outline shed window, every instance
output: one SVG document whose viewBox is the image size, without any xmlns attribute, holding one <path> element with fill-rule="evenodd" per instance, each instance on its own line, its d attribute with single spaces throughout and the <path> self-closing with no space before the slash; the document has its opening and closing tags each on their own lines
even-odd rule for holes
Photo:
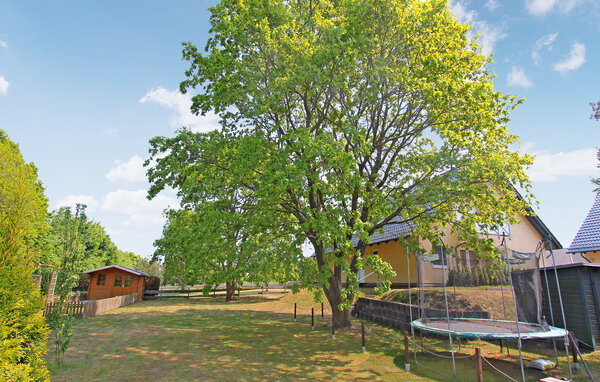
<svg viewBox="0 0 600 382">
<path fill-rule="evenodd" d="M 126 276 L 125 278 L 124 287 L 131 287 L 132 280 L 132 276 Z"/>
<path fill-rule="evenodd" d="M 98 274 L 97 279 L 97 283 L 96 285 L 100 286 L 104 286 L 105 284 L 106 278 L 106 274 Z"/>
<path fill-rule="evenodd" d="M 121 287 L 122 285 L 122 281 L 123 277 L 120 275 L 116 275 L 115 278 L 114 287 Z"/>
</svg>

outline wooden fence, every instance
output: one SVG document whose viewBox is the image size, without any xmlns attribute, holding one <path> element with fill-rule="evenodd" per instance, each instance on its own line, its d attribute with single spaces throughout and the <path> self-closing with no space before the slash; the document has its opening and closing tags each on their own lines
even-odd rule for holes
<svg viewBox="0 0 600 382">
<path fill-rule="evenodd" d="M 85 308 L 85 302 L 81 301 L 77 301 L 73 302 L 69 302 L 66 307 L 67 312 L 73 316 L 79 318 L 83 317 Z M 45 306 L 43 313 L 44 317 L 48 317 L 51 315 L 52 311 L 58 308 L 58 302 L 48 302 Z"/>
<path fill-rule="evenodd" d="M 86 306 L 84 312 L 84 317 L 90 317 L 124 306 L 137 302 L 137 292 L 132 294 L 119 296 L 98 300 L 90 300 L 86 301 Z"/>
</svg>

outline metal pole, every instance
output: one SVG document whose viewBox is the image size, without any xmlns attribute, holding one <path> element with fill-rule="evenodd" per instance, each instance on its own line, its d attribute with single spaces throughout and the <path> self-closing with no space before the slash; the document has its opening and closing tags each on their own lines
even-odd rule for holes
<svg viewBox="0 0 600 382">
<path fill-rule="evenodd" d="M 405 355 L 405 371 L 410 371 L 410 350 L 409 343 L 408 332 L 406 331 L 404 331 L 404 335 Z"/>
<path fill-rule="evenodd" d="M 298 321 L 297 320 L 297 303 L 294 303 L 294 322 Z"/>
<path fill-rule="evenodd" d="M 540 246 L 542 262 L 544 270 L 545 281 L 548 298 L 548 302 L 551 319 L 552 326 L 556 326 L 553 313 L 553 309 L 547 272 L 545 261 L 544 247 L 542 239 L 540 240 L 539 245 Z M 555 354 L 555 362 L 558 367 L 558 353 L 556 345 L 556 340 L 552 339 L 553 346 Z"/>
<path fill-rule="evenodd" d="M 314 330 L 314 307 L 312 307 L 311 310 L 311 330 Z"/>
<path fill-rule="evenodd" d="M 564 329 L 567 330 L 566 320 L 565 316 L 561 290 L 556 266 L 555 258 L 553 253 L 552 244 L 550 237 L 548 237 L 549 249 L 552 257 L 556 283 L 559 300 L 563 322 Z M 569 356 L 569 351 L 568 347 L 569 343 L 567 334 L 565 337 L 565 350 L 567 358 L 570 375 L 570 379 L 572 379 L 572 371 L 571 362 Z"/>
<path fill-rule="evenodd" d="M 517 330 L 518 338 L 518 343 L 520 363 L 521 371 L 523 382 L 526 382 L 523 360 L 522 351 L 522 346 L 520 330 L 518 318 L 518 313 L 517 304 L 514 291 L 514 287 L 512 279 L 512 275 L 511 271 L 510 264 L 508 257 L 508 250 L 506 240 L 506 235 L 507 234 L 503 233 L 504 254 L 506 263 L 507 265 L 510 284 L 511 292 L 513 300 L 513 304 L 515 313 L 515 321 Z"/>
<path fill-rule="evenodd" d="M 500 278 L 501 291 L 502 301 L 503 311 L 504 315 L 504 319 L 507 320 L 506 308 L 505 303 L 505 299 L 503 289 L 503 273 L 501 264 L 499 262 Z"/>
<path fill-rule="evenodd" d="M 444 291 L 445 303 L 446 314 L 450 345 L 451 345 L 453 372 L 453 376 L 456 377 L 456 367 L 455 362 L 454 351 L 453 340 L 451 332 L 450 322 L 448 306 L 447 290 L 446 285 L 445 269 L 444 262 L 444 244 L 440 236 L 439 238 L 440 244 L 440 249 L 442 265 L 442 274 Z"/>
</svg>

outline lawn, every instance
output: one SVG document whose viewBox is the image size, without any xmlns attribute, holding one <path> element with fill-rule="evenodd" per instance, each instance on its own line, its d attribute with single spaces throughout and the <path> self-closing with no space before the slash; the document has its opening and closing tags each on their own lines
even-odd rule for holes
<svg viewBox="0 0 600 382">
<path fill-rule="evenodd" d="M 354 328 L 336 332 L 336 339 L 332 340 L 329 311 L 325 310 L 325 320 L 320 320 L 320 305 L 314 304 L 310 293 L 286 294 L 271 291 L 265 295 L 243 294 L 237 302 L 226 303 L 221 296 L 214 297 L 170 298 L 141 302 L 95 317 L 78 320 L 74 326 L 75 332 L 63 366 L 52 364 L 53 354 L 50 345 L 48 359 L 53 381 L 77 381 L 82 380 L 105 381 L 203 381 L 314 380 L 318 381 L 341 380 L 423 381 L 452 380 L 415 364 L 411 357 L 411 373 L 404 372 L 403 337 L 401 333 L 367 322 L 367 352 L 361 352 L 360 333 L 360 321 L 355 321 Z M 516 349 L 511 351 L 512 358 L 499 354 L 499 347 L 478 341 L 462 344 L 460 357 L 472 355 L 476 346 L 482 347 L 484 355 L 490 358 L 495 365 L 519 380 L 520 372 Z M 458 380 L 474 381 L 474 357 L 457 359 Z M 424 354 L 419 356 L 423 364 L 451 373 L 451 360 Z M 600 351 L 586 356 L 596 375 L 600 375 Z M 484 365 L 484 381 L 503 381 L 507 379 Z M 425 339 L 426 346 L 442 350 L 447 342 Z M 310 308 L 315 307 L 315 331 L 310 328 Z M 298 303 L 298 322 L 293 322 L 293 303 Z M 541 372 L 530 371 L 531 381 L 540 380 Z M 576 380 L 586 380 L 584 370 L 578 370 Z M 564 369 L 560 369 L 552 375 L 568 376 Z"/>
</svg>

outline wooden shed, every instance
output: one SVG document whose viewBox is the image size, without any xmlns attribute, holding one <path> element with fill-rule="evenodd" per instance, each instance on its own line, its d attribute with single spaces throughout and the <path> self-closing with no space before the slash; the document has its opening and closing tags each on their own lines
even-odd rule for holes
<svg viewBox="0 0 600 382">
<path fill-rule="evenodd" d="M 82 273 L 90 275 L 90 280 L 87 298 L 89 300 L 96 300 L 137 293 L 137 300 L 140 301 L 143 299 L 143 295 L 145 279 L 148 275 L 140 271 L 127 267 L 116 265 L 110 265 L 105 267 L 89 270 Z"/>
<path fill-rule="evenodd" d="M 600 348 L 600 264 L 594 263 L 585 263 L 581 264 L 572 264 L 557 266 L 558 281 L 559 281 L 566 321 L 566 328 L 570 331 L 581 341 L 580 346 L 584 348 Z M 540 271 L 543 300 L 543 314 L 551 325 L 551 316 L 548 302 L 545 277 L 547 274 L 555 326 L 564 328 L 558 293 L 556 286 L 556 276 L 552 267 L 547 267 L 545 273 L 543 267 Z"/>
</svg>

